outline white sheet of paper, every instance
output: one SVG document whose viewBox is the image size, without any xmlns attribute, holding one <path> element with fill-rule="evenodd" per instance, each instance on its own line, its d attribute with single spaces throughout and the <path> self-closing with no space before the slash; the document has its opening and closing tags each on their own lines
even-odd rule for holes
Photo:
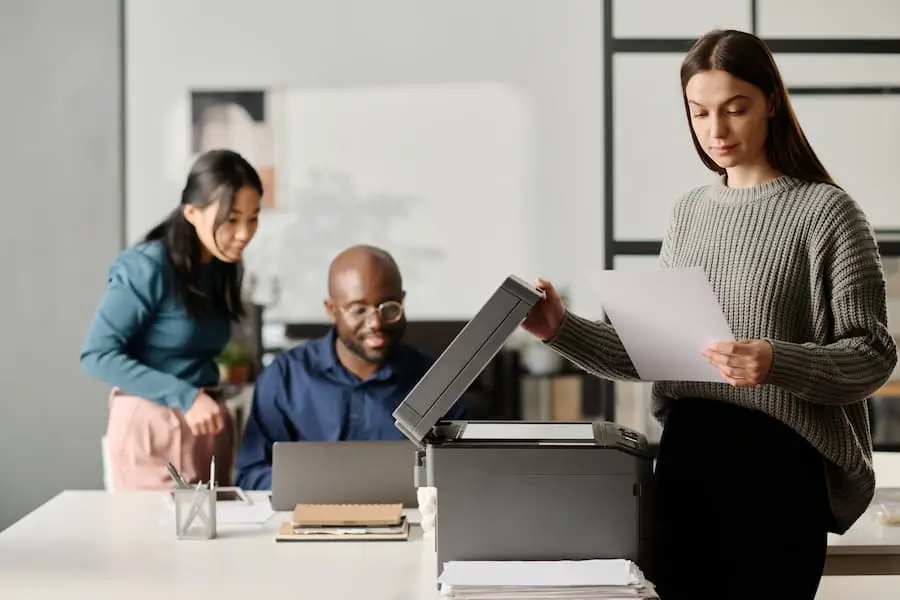
<svg viewBox="0 0 900 600">
<path fill-rule="evenodd" d="M 602 271 L 594 277 L 594 291 L 600 298 L 604 309 L 630 357 L 641 379 L 645 381 L 680 381 L 723 382 L 721 374 L 700 354 L 710 342 L 735 340 L 733 334 L 704 271 L 700 268 L 680 268 L 676 269 L 623 269 Z"/>
<path fill-rule="evenodd" d="M 641 583 L 642 575 L 632 562 L 624 559 L 594 559 L 596 560 L 565 561 L 448 561 L 438 581 L 442 584 L 454 586 L 497 586 L 501 587 L 510 586 L 534 588 L 546 587 L 607 586 L 623 587 Z"/>
<path fill-rule="evenodd" d="M 242 525 L 262 525 L 272 517 L 275 513 L 269 502 L 259 501 L 249 505 L 238 502 L 216 502 L 216 518 L 217 526 Z M 168 524 L 174 520 L 175 514 L 175 506 L 169 494 L 165 493 L 163 497 L 170 513 L 163 519 L 163 524 Z"/>
</svg>

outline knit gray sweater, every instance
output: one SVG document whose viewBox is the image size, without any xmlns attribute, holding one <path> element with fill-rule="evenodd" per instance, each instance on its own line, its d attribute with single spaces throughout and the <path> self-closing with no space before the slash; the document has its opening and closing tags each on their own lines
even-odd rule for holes
<svg viewBox="0 0 900 600">
<path fill-rule="evenodd" d="M 869 222 L 857 204 L 843 191 L 827 184 L 811 183 L 785 176 L 749 189 L 731 189 L 721 182 L 692 190 L 676 204 L 660 253 L 661 267 L 703 267 L 737 339 L 766 339 L 774 346 L 772 371 L 764 384 L 750 388 L 737 388 L 724 383 L 686 382 L 654 382 L 653 387 L 653 413 L 664 424 L 668 403 L 687 397 L 715 399 L 763 411 L 788 425 L 814 445 L 824 457 L 831 505 L 838 533 L 844 533 L 869 506 L 875 486 L 866 399 L 889 379 L 897 360 L 896 347 L 887 327 L 885 284 L 880 257 Z M 604 322 L 594 322 L 568 312 L 550 346 L 577 365 L 601 377 L 619 380 L 640 379 L 614 329 Z"/>
</svg>

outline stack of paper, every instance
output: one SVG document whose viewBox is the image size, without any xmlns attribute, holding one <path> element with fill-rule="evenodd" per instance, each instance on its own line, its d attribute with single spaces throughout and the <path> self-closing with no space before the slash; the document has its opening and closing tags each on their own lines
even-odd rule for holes
<svg viewBox="0 0 900 600">
<path fill-rule="evenodd" d="M 453 561 L 446 563 L 439 580 L 442 597 L 447 598 L 473 600 L 526 600 L 530 598 L 550 599 L 609 600 L 658 599 L 653 585 L 645 579 L 640 569 L 630 560 L 608 560 L 558 561 Z"/>
</svg>

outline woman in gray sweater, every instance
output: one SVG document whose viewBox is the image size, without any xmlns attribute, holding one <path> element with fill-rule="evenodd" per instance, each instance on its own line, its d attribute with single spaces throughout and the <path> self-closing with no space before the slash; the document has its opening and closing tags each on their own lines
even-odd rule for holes
<svg viewBox="0 0 900 600">
<path fill-rule="evenodd" d="M 663 600 L 718 598 L 761 598 L 770 593 L 794 600 L 814 599 L 823 570 L 829 531 L 844 533 L 868 507 L 875 486 L 866 399 L 889 378 L 897 360 L 895 344 L 887 328 L 885 285 L 880 257 L 870 224 L 857 203 L 831 179 L 801 130 L 773 57 L 762 41 L 748 32 L 713 31 L 696 41 L 680 67 L 684 103 L 694 145 L 704 165 L 721 176 L 718 182 L 691 190 L 676 203 L 660 254 L 661 267 L 703 267 L 738 341 L 712 344 L 701 352 L 721 373 L 722 383 L 654 382 L 654 413 L 664 424 L 655 476 L 655 556 L 648 570 Z M 522 326 L 580 367 L 603 378 L 636 381 L 639 377 L 612 326 L 569 313 L 549 281 L 537 281 L 547 294 Z"/>
</svg>

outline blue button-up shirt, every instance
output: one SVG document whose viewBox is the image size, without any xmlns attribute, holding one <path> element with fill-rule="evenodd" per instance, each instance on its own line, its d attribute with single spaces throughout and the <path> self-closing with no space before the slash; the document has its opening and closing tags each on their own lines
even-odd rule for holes
<svg viewBox="0 0 900 600">
<path fill-rule="evenodd" d="M 255 384 L 253 402 L 236 464 L 237 484 L 247 490 L 271 489 L 272 447 L 276 441 L 358 441 L 406 439 L 395 425 L 392 413 L 429 368 L 434 361 L 410 346 L 400 345 L 389 361 L 367 380 L 361 380 L 344 368 L 338 360 L 335 349 L 335 335 L 333 330 L 328 335 L 280 354 L 262 371 Z M 446 416 L 450 419 L 463 419 L 464 409 L 461 401 Z"/>
</svg>

